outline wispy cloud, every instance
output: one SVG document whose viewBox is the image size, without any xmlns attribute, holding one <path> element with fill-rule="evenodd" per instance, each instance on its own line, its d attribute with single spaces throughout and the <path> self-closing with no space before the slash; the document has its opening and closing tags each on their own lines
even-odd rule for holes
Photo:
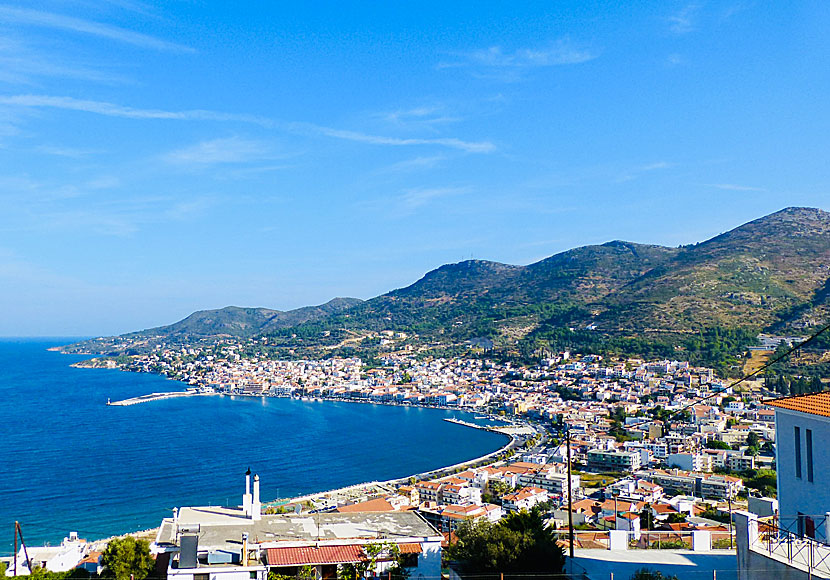
<svg viewBox="0 0 830 580">
<path fill-rule="evenodd" d="M 39 49 L 35 49 L 23 40 L 8 37 L 0 39 L 0 81 L 12 84 L 20 84 L 29 85 L 34 84 L 35 80 L 42 77 L 69 78 L 108 83 L 123 83 L 127 81 L 123 76 L 82 63 L 69 62 L 64 54 L 48 54 Z"/>
<path fill-rule="evenodd" d="M 5 5 L 0 5 L 0 22 L 19 26 L 24 25 L 36 26 L 85 34 L 145 48 L 163 51 L 186 52 L 196 52 L 192 48 L 176 43 L 111 25 L 53 13 L 26 9 Z"/>
<path fill-rule="evenodd" d="M 710 187 L 723 190 L 732 191 L 739 191 L 748 192 L 752 191 L 759 192 L 766 191 L 766 189 L 758 187 L 741 185 L 737 184 L 723 183 L 719 183 L 717 184 L 705 184 Z"/>
<path fill-rule="evenodd" d="M 659 161 L 643 165 L 630 169 L 618 177 L 616 181 L 622 183 L 633 180 L 645 173 L 647 173 L 667 169 L 673 166 L 673 164 L 665 161 Z"/>
<path fill-rule="evenodd" d="M 40 95 L 14 95 L 10 96 L 0 96 L 0 105 L 6 105 L 30 108 L 52 108 L 79 111 L 98 114 L 106 116 L 140 119 L 236 121 L 257 124 L 265 126 L 272 126 L 273 122 L 267 119 L 250 115 L 231 114 L 207 110 L 195 110 L 171 111 L 156 109 L 143 109 L 123 106 L 111 103 L 100 101 L 77 99 L 71 97 Z"/>
<path fill-rule="evenodd" d="M 433 138 L 429 139 L 417 138 L 403 138 L 382 136 L 366 134 L 354 131 L 344 130 L 318 126 L 313 126 L 319 133 L 330 137 L 347 140 L 377 145 L 402 146 L 425 145 L 434 145 L 456 149 L 472 153 L 488 153 L 496 150 L 496 145 L 489 141 L 466 141 L 455 138 Z"/>
<path fill-rule="evenodd" d="M 276 128 L 295 133 L 324 135 L 333 138 L 376 145 L 403 146 L 431 145 L 456 149 L 471 153 L 488 153 L 496 150 L 496 145 L 489 141 L 468 141 L 452 137 L 442 138 L 408 138 L 381 136 L 305 123 L 287 123 L 252 115 L 228 113 L 208 110 L 195 110 L 173 111 L 158 109 L 146 109 L 129 107 L 102 101 L 76 99 L 71 97 L 40 95 L 13 95 L 0 97 L 0 105 L 14 106 L 28 108 L 52 108 L 85 112 L 114 117 L 151 120 L 198 120 L 251 123 L 268 128 Z"/>
<path fill-rule="evenodd" d="M 689 33 L 695 30 L 697 26 L 697 18 L 700 6 L 696 4 L 688 4 L 675 14 L 671 15 L 667 18 L 669 25 L 669 32 L 680 35 Z"/>
<path fill-rule="evenodd" d="M 380 113 L 376 116 L 389 123 L 400 126 L 420 125 L 421 126 L 425 125 L 429 126 L 454 122 L 460 120 L 456 117 L 446 115 L 441 107 L 434 106 L 428 107 L 425 106 Z"/>
<path fill-rule="evenodd" d="M 492 46 L 485 49 L 456 54 L 457 60 L 439 63 L 438 68 L 471 67 L 494 70 L 508 70 L 519 71 L 535 68 L 579 64 L 595 59 L 599 56 L 596 51 L 576 45 L 567 39 L 562 39 L 550 46 L 542 48 L 524 48 L 506 52 L 501 46 Z"/>
<path fill-rule="evenodd" d="M 423 188 L 409 189 L 400 196 L 399 200 L 404 210 L 412 211 L 428 204 L 439 198 L 464 194 L 469 192 L 471 188 L 447 187 L 441 188 Z"/>
<path fill-rule="evenodd" d="M 39 152 L 44 154 L 75 159 L 87 157 L 100 152 L 97 150 L 47 145 L 43 145 L 35 149 Z"/>
<path fill-rule="evenodd" d="M 421 156 L 405 160 L 389 165 L 378 170 L 378 173 L 402 173 L 415 171 L 432 168 L 448 158 L 439 154 L 439 156 Z"/>
<path fill-rule="evenodd" d="M 106 175 L 91 177 L 77 183 L 59 183 L 35 179 L 25 176 L 0 176 L 0 202 L 6 210 L 0 225 L 0 232 L 41 232 L 47 235 L 78 233 L 121 237 L 130 236 L 146 227 L 156 227 L 158 223 L 192 219 L 222 201 L 215 196 L 201 194 L 192 196 L 178 194 L 128 195 L 130 184 L 124 184 L 120 178 Z"/>
<path fill-rule="evenodd" d="M 273 158 L 274 154 L 270 145 L 261 141 L 249 140 L 236 137 L 231 137 L 203 141 L 194 145 L 169 152 L 163 157 L 167 162 L 178 165 L 197 166 L 205 166 L 217 164 L 227 164 L 246 163 L 267 158 Z"/>
</svg>

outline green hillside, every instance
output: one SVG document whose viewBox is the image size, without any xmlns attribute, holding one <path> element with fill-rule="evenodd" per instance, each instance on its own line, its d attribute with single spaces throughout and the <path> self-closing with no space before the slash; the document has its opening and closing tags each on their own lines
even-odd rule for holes
<svg viewBox="0 0 830 580">
<path fill-rule="evenodd" d="M 465 349 L 465 345 L 485 345 L 506 356 L 531 357 L 552 349 L 571 348 L 586 351 L 682 357 L 728 366 L 733 355 L 752 342 L 758 331 L 803 332 L 827 319 L 830 311 L 830 213 L 813 208 L 787 208 L 695 245 L 673 248 L 618 241 L 572 249 L 524 267 L 474 259 L 439 267 L 411 285 L 368 300 L 337 299 L 325 305 L 286 312 L 258 308 L 250 309 L 229 308 L 199 312 L 173 325 L 123 336 L 107 345 L 115 351 L 130 343 L 135 350 L 145 339 L 204 340 L 217 336 L 264 337 L 278 356 L 324 356 L 360 353 L 371 355 L 384 351 L 379 333 L 390 330 L 407 339 L 397 344 L 416 352 Z"/>
</svg>

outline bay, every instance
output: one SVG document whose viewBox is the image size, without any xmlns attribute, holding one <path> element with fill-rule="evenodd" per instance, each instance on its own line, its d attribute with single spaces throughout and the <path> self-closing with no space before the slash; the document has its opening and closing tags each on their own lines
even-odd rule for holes
<svg viewBox="0 0 830 580">
<path fill-rule="evenodd" d="M 105 402 L 153 392 L 180 390 L 186 385 L 154 375 L 107 370 L 70 368 L 70 364 L 87 357 L 47 352 L 48 347 L 69 343 L 72 339 L 14 340 L 0 340 L 0 553 L 10 553 L 14 520 L 20 521 L 28 544 L 57 543 L 72 530 L 89 540 L 154 527 L 178 505 L 240 505 L 246 468 L 260 475 L 263 501 L 336 488 L 367 481 L 392 479 L 456 463 L 491 452 L 505 443 L 505 436 L 442 421 L 447 417 L 470 418 L 463 413 L 436 409 L 322 401 L 216 396 L 166 399 L 125 407 L 108 407 Z"/>
</svg>

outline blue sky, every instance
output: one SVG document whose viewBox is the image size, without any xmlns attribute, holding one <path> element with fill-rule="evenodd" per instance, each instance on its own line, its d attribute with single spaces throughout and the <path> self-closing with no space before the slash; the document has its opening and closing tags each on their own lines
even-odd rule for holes
<svg viewBox="0 0 830 580">
<path fill-rule="evenodd" d="M 0 335 L 98 335 L 119 333 L 173 322 L 198 309 L 237 305 L 289 309 L 342 296 L 367 298 L 410 283 L 439 265 L 473 257 L 524 265 L 572 247 L 618 239 L 675 246 L 700 241 L 788 205 L 830 208 L 828 148 L 830 76 L 830 6 L 822 2 L 641 2 L 239 3 L 196 1 L 145 3 L 129 0 L 44 0 L 0 5 Z"/>
</svg>

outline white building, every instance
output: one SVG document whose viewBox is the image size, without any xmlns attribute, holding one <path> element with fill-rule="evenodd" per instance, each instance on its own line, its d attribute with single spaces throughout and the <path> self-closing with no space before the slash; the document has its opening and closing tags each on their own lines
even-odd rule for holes
<svg viewBox="0 0 830 580">
<path fill-rule="evenodd" d="M 707 455 L 696 453 L 677 453 L 669 455 L 666 459 L 667 466 L 671 468 L 675 467 L 686 471 L 703 472 L 710 472 L 712 469 L 712 458 Z"/>
<path fill-rule="evenodd" d="M 243 509 L 214 507 L 184 508 L 174 511 L 174 517 L 163 519 L 152 549 L 167 566 L 167 579 L 172 580 L 266 580 L 269 572 L 294 576 L 301 567 L 314 567 L 316 579 L 337 577 L 338 567 L 374 561 L 374 569 L 366 572 L 381 575 L 393 565 L 393 551 L 399 552 L 402 564 L 412 577 L 437 578 L 441 573 L 441 534 L 414 511 L 259 515 L 255 509 L 259 501 L 257 485 L 253 496 L 246 491 L 243 500 Z"/>
<path fill-rule="evenodd" d="M 830 439 L 830 391 L 779 399 L 767 403 L 776 409 L 776 437 L 777 483 L 781 525 L 799 533 L 827 541 L 826 526 L 816 524 L 826 521 L 830 508 L 830 449 L 827 443 Z"/>
<path fill-rule="evenodd" d="M 502 506 L 505 512 L 510 512 L 519 511 L 523 509 L 530 510 L 536 505 L 547 501 L 549 497 L 547 492 L 543 489 L 532 487 L 525 487 L 517 491 L 503 496 L 502 501 Z"/>
</svg>

